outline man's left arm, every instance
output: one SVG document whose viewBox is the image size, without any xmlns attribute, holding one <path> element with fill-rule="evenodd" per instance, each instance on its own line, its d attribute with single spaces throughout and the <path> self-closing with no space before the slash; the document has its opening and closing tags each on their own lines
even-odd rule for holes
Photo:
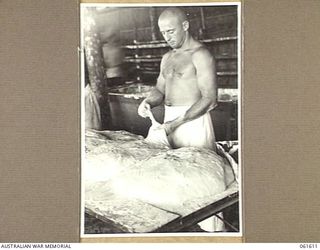
<svg viewBox="0 0 320 250">
<path fill-rule="evenodd" d="M 188 109 L 185 114 L 172 121 L 165 123 L 164 127 L 168 135 L 174 131 L 177 127 L 187 122 L 195 119 L 201 116 L 216 106 L 217 102 L 217 92 L 216 75 L 216 71 L 215 62 L 213 57 L 207 49 L 202 48 L 193 54 L 192 59 L 193 63 L 195 67 L 198 87 L 201 93 L 201 98 Z"/>
</svg>

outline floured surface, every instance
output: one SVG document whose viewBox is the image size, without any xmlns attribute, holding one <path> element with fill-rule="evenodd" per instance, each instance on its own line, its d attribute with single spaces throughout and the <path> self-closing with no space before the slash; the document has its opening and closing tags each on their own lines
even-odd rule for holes
<svg viewBox="0 0 320 250">
<path fill-rule="evenodd" d="M 85 192 L 85 206 L 99 214 L 122 225 L 130 232 L 148 232 L 157 228 L 180 215 L 184 216 L 197 210 L 213 202 L 213 198 L 225 191 L 227 187 L 234 179 L 233 171 L 228 162 L 211 150 L 188 147 L 173 150 L 166 147 L 148 143 L 142 137 L 122 131 L 86 131 L 86 152 L 84 168 Z"/>
<path fill-rule="evenodd" d="M 113 233 L 132 232 L 139 232 L 140 233 L 152 231 L 173 220 L 179 216 L 175 214 L 159 209 L 151 205 L 135 199 L 128 199 L 115 195 L 110 188 L 107 182 L 98 182 L 94 187 L 94 189 L 88 189 L 86 192 L 86 196 L 85 207 L 90 211 L 87 211 L 113 222 L 119 230 Z M 104 191 L 101 192 L 96 192 L 95 189 Z"/>
<path fill-rule="evenodd" d="M 189 201 L 202 198 L 206 199 L 224 191 L 226 188 L 224 172 L 224 166 L 225 162 L 213 152 L 201 150 L 196 148 L 180 148 L 182 149 L 170 150 L 156 154 L 152 157 L 141 162 L 137 167 L 121 173 L 111 181 L 114 192 L 120 196 L 130 198 L 135 198 L 166 210 L 185 215 L 186 211 L 195 210 L 200 207 L 196 204 Z M 190 203 L 188 207 L 184 206 L 186 202 Z"/>
<path fill-rule="evenodd" d="M 144 141 L 143 136 L 136 135 L 123 131 L 102 131 L 86 130 L 85 137 L 85 159 L 83 171 L 83 175 L 86 183 L 87 184 L 97 181 L 105 181 L 116 175 L 123 170 L 134 167 L 138 162 L 159 152 L 167 148 L 163 146 L 151 145 Z"/>
</svg>

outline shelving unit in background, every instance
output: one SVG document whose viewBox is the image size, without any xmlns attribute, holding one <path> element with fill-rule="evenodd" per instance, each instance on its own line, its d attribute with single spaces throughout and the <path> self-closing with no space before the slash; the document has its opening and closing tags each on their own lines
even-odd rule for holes
<svg viewBox="0 0 320 250">
<path fill-rule="evenodd" d="M 146 84 L 155 85 L 157 77 L 159 73 L 160 64 L 162 56 L 169 50 L 169 46 L 164 41 L 138 42 L 134 41 L 133 44 L 122 46 L 126 51 L 125 64 L 131 79 L 138 79 Z M 216 60 L 218 88 L 227 88 L 236 89 L 238 85 L 237 82 L 237 37 L 222 37 L 220 38 L 199 40 L 206 45 Z"/>
</svg>

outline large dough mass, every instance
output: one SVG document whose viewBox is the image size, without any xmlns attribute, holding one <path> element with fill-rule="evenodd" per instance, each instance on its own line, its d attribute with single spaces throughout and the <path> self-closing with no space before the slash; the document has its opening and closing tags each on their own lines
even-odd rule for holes
<svg viewBox="0 0 320 250">
<path fill-rule="evenodd" d="M 200 208 L 203 204 L 210 203 L 212 197 L 224 191 L 230 183 L 234 182 L 234 175 L 229 163 L 215 152 L 205 149 L 201 149 L 190 147 L 186 147 L 178 149 L 170 149 L 164 146 L 148 143 L 140 136 L 134 135 L 124 131 L 101 131 L 86 131 L 85 158 L 83 173 L 85 184 L 85 199 L 93 199 L 92 193 L 100 193 L 94 199 L 106 200 L 110 199 L 110 195 L 130 199 L 136 199 L 165 210 L 183 215 Z M 92 190 L 99 186 L 99 190 Z"/>
</svg>

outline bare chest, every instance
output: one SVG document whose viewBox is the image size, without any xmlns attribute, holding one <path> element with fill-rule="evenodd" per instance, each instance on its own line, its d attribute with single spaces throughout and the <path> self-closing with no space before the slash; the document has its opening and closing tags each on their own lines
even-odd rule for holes
<svg viewBox="0 0 320 250">
<path fill-rule="evenodd" d="M 195 75 L 195 69 L 193 64 L 192 61 L 191 53 L 186 53 L 188 52 L 182 53 L 176 53 L 172 52 L 172 53 L 168 58 L 165 63 L 163 69 L 163 75 L 165 79 L 170 78 L 179 78 L 194 77 Z"/>
</svg>

